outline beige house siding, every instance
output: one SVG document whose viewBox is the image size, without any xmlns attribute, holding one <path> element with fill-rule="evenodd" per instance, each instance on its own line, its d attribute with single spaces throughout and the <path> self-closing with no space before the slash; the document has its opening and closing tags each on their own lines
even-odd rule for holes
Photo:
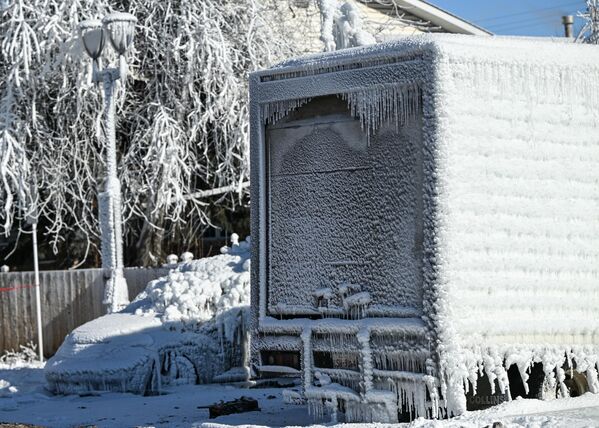
<svg viewBox="0 0 599 428">
<path fill-rule="evenodd" d="M 293 40 L 293 45 L 297 47 L 299 54 L 320 52 L 324 50 L 324 45 L 320 39 L 320 13 L 317 5 L 315 1 L 303 2 L 293 0 L 289 2 L 290 6 L 286 11 L 283 17 L 285 20 L 285 26 L 290 29 L 291 36 Z M 305 4 L 307 7 L 295 6 Z"/>
<path fill-rule="evenodd" d="M 415 26 L 406 24 L 400 17 L 404 19 L 413 19 L 417 22 L 421 22 L 416 18 L 402 13 L 402 11 L 388 10 L 366 5 L 358 1 L 349 0 L 354 3 L 360 11 L 364 27 L 367 31 L 375 37 L 378 42 L 385 41 L 395 37 L 413 35 L 423 32 Z"/>
</svg>

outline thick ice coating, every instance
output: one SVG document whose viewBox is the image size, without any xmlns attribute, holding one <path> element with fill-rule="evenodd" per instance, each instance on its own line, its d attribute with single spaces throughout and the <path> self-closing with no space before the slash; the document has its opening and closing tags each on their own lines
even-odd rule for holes
<svg viewBox="0 0 599 428">
<path fill-rule="evenodd" d="M 396 419 L 398 409 L 411 411 L 415 416 L 457 414 L 466 411 L 466 392 L 475 391 L 480 377 L 485 376 L 492 392 L 509 393 L 511 367 L 516 368 L 525 384 L 534 363 L 543 364 L 546 394 L 566 395 L 565 379 L 573 368 L 584 376 L 591 392 L 599 393 L 598 368 L 599 342 L 599 132 L 599 50 L 593 46 L 546 40 L 440 35 L 425 35 L 374 46 L 300 58 L 252 76 L 252 193 L 257 262 L 253 264 L 255 327 L 269 338 L 255 337 L 254 360 L 259 365 L 262 351 L 286 348 L 301 353 L 305 392 L 316 412 L 336 412 L 338 401 L 348 402 L 346 420 Z M 368 160 L 380 147 L 397 143 L 417 121 L 422 130 L 399 144 L 397 154 L 415 144 L 418 155 L 384 173 L 390 183 L 413 184 L 387 189 L 383 180 L 372 186 L 364 180 L 380 180 L 376 163 Z M 288 286 L 286 296 L 276 285 L 285 260 L 278 258 L 282 251 L 294 256 L 300 265 L 316 245 L 308 244 L 320 232 L 331 238 Z M 337 236 L 349 236 L 363 225 L 390 224 L 383 216 L 392 211 L 422 234 L 409 242 L 405 227 L 391 230 L 376 226 L 360 232 L 358 244 Z M 374 171 L 354 183 L 355 170 L 339 172 L 338 162 L 359 158 Z M 344 132 L 359 124 L 368 143 L 359 153 Z M 332 96 L 347 103 L 345 114 L 332 116 L 323 103 Z M 294 241 L 271 240 L 286 227 L 307 231 Z M 413 199 L 389 199 L 391 206 L 381 204 L 380 194 L 398 195 L 407 190 L 419 192 Z M 333 262 L 361 262 L 369 266 L 351 268 L 360 274 L 343 274 Z M 401 280 L 409 262 L 419 270 L 410 283 Z M 415 168 L 422 181 L 393 179 Z M 332 272 L 322 275 L 310 268 L 320 262 Z M 312 203 L 310 213 L 304 212 L 295 197 Z M 331 140 L 336 146 L 323 157 L 318 155 Z M 359 285 L 343 298 L 344 283 Z M 408 247 L 419 263 L 401 254 Z M 280 151 L 285 162 L 278 161 L 277 143 L 288 149 Z M 355 192 L 357 185 L 379 192 Z M 388 275 L 373 285 L 371 278 Z M 349 312 L 353 304 L 359 304 L 359 311 Z M 276 320 L 281 313 L 290 319 Z M 314 319 L 319 313 L 330 318 Z"/>
</svg>

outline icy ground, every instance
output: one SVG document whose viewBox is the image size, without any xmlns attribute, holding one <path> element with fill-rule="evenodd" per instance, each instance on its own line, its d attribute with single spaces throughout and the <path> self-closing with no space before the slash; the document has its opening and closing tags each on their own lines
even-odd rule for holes
<svg viewBox="0 0 599 428">
<path fill-rule="evenodd" d="M 269 388 L 255 389 L 229 385 L 190 385 L 167 387 L 164 395 L 147 397 L 124 393 L 109 393 L 93 396 L 53 396 L 46 391 L 42 367 L 37 363 L 20 363 L 11 365 L 0 364 L 0 422 L 20 422 L 55 428 L 62 428 L 94 425 L 99 428 L 110 427 L 194 427 L 215 428 L 215 424 L 225 425 L 304 426 L 312 424 L 327 424 L 326 420 L 315 421 L 308 413 L 306 406 L 286 404 L 282 398 L 282 389 Z M 471 412 L 460 418 L 448 421 L 433 421 L 420 419 L 411 424 L 395 425 L 400 427 L 428 428 L 483 427 L 498 421 L 503 422 L 506 427 L 569 427 L 578 428 L 599 426 L 599 395 L 588 394 L 578 398 L 545 402 L 534 400 L 517 400 L 487 411 Z M 210 420 L 206 406 L 222 400 L 231 400 L 243 396 L 249 396 L 258 400 L 261 411 L 225 416 Z M 384 427 L 384 425 L 372 423 L 371 427 Z"/>
</svg>

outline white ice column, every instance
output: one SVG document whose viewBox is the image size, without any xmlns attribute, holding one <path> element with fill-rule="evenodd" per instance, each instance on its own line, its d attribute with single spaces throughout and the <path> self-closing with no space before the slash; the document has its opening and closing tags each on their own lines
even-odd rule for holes
<svg viewBox="0 0 599 428">
<path fill-rule="evenodd" d="M 111 70 L 105 70 L 103 74 L 105 123 L 104 138 L 107 159 L 106 174 L 103 191 L 98 194 L 101 238 L 102 267 L 108 279 L 105 287 L 104 302 L 108 313 L 119 311 L 129 303 L 127 284 L 123 272 L 124 265 L 123 260 L 122 225 L 121 196 L 121 188 L 117 173 L 116 153 L 115 118 L 115 102 L 114 98 L 115 76 Z"/>
</svg>

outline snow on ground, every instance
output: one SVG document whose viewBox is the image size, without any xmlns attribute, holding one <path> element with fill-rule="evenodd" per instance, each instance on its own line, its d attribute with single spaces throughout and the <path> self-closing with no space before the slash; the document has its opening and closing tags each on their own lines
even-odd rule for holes
<svg viewBox="0 0 599 428">
<path fill-rule="evenodd" d="M 322 426 L 328 423 L 326 419 L 318 420 L 309 415 L 307 406 L 287 404 L 283 400 L 283 388 L 250 388 L 241 384 L 233 385 L 214 384 L 208 385 L 185 385 L 166 387 L 161 395 L 147 397 L 126 393 L 96 393 L 85 396 L 75 395 L 53 395 L 47 391 L 43 371 L 43 364 L 33 360 L 35 352 L 25 352 L 0 361 L 0 422 L 20 422 L 55 428 L 94 425 L 98 427 L 196 427 L 213 428 L 226 425 L 277 426 Z M 419 419 L 410 424 L 396 425 L 407 428 L 435 428 L 484 427 L 500 420 L 507 427 L 599 427 L 599 395 L 588 394 L 583 397 L 550 401 L 526 400 L 516 400 L 485 411 L 469 413 L 459 418 L 447 421 L 435 421 Z M 258 400 L 261 411 L 225 416 L 210 420 L 206 406 L 222 400 L 227 401 L 247 395 Z M 387 426 L 380 424 L 369 424 L 371 428 Z"/>
<path fill-rule="evenodd" d="M 207 385 L 185 385 L 165 388 L 164 395 L 150 396 L 143 396 L 126 393 L 105 393 L 87 396 L 71 395 L 53 395 L 44 389 L 45 381 L 42 367 L 4 368 L 0 369 L 0 379 L 9 380 L 18 390 L 11 399 L 0 396 L 0 422 L 16 422 L 34 424 L 44 427 L 61 428 L 92 425 L 99 428 L 110 427 L 189 427 L 209 420 L 207 406 L 222 400 L 230 400 L 246 396 L 258 399 L 261 411 L 221 417 L 213 420 L 226 424 L 286 425 L 299 424 L 306 425 L 311 423 L 312 419 L 308 414 L 305 406 L 296 406 L 283 403 L 282 396 L 282 389 L 269 388 L 251 389 L 219 384 Z M 1 403 L 9 401 L 11 405 L 3 408 Z"/>
<path fill-rule="evenodd" d="M 216 384 L 206 385 L 183 385 L 164 388 L 164 395 L 152 396 L 143 396 L 126 393 L 105 393 L 87 396 L 71 395 L 53 395 L 46 391 L 42 366 L 38 363 L 20 363 L 11 365 L 0 364 L 0 384 L 10 383 L 14 390 L 8 394 L 0 387 L 0 422 L 15 422 L 35 424 L 44 427 L 61 428 L 94 425 L 99 428 L 110 427 L 175 427 L 216 428 L 223 425 L 278 426 L 331 426 L 326 419 L 316 420 L 308 414 L 307 406 L 283 403 L 282 388 L 245 388 L 240 386 Z M 500 420 L 507 428 L 524 427 L 567 427 L 578 428 L 599 426 L 599 395 L 588 394 L 582 397 L 544 402 L 536 400 L 516 400 L 485 411 L 468 413 L 462 417 L 447 421 L 435 421 L 419 419 L 410 424 L 399 424 L 394 427 L 413 428 L 431 428 L 484 427 Z M 261 411 L 238 414 L 209 419 L 206 407 L 221 400 L 231 400 L 247 395 L 258 400 Z M 357 427 L 383 428 L 391 425 L 377 424 L 349 424 L 345 427 Z"/>
<path fill-rule="evenodd" d="M 1 413 L 19 408 L 16 398 L 25 392 L 30 392 L 37 389 L 43 388 L 43 383 L 40 382 L 40 377 L 43 370 L 44 364 L 38 361 L 34 361 L 31 357 L 35 357 L 35 352 L 32 351 L 29 355 L 21 353 L 20 355 L 16 354 L 9 356 L 6 353 L 0 360 L 0 421 L 4 420 Z"/>
</svg>

